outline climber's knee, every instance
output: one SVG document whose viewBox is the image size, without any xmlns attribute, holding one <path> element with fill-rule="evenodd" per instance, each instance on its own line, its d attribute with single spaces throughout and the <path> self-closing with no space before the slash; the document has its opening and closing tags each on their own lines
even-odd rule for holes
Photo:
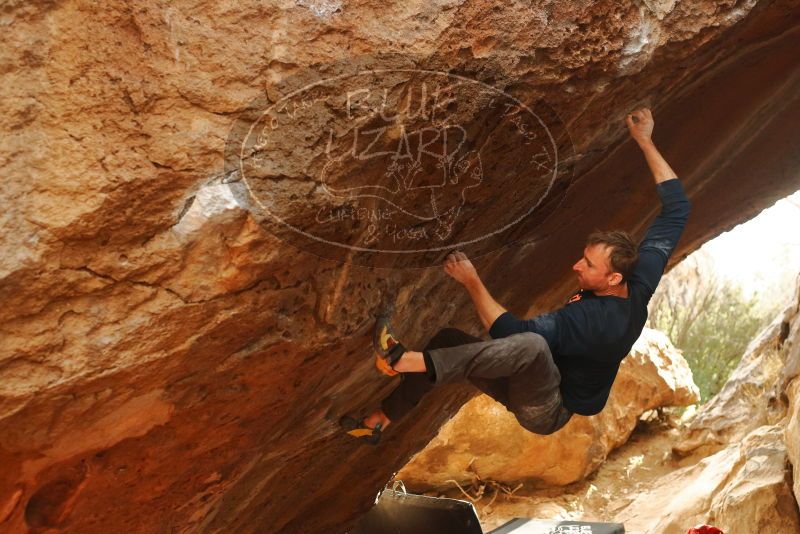
<svg viewBox="0 0 800 534">
<path fill-rule="evenodd" d="M 552 421 L 545 420 L 533 421 L 529 421 L 521 418 L 515 414 L 516 419 L 521 426 L 530 432 L 540 435 L 551 435 L 561 428 L 555 426 Z"/>
<path fill-rule="evenodd" d="M 550 435 L 555 433 L 565 426 L 571 419 L 574 413 L 566 409 L 563 406 L 555 411 L 547 411 L 550 413 L 525 413 L 525 411 L 519 412 L 512 412 L 520 425 L 527 430 L 538 435 Z M 524 416 L 519 416 L 521 412 Z"/>
</svg>

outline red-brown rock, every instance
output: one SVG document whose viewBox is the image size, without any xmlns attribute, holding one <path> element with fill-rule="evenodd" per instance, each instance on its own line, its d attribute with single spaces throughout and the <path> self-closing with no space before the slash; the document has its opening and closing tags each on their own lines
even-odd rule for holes
<svg viewBox="0 0 800 534">
<path fill-rule="evenodd" d="M 797 127 L 800 120 L 797 1 L 791 0 L 722 4 L 710 1 L 634 5 L 616 2 L 500 5 L 478 1 L 416 5 L 302 0 L 295 3 L 244 4 L 11 2 L 3 6 L 2 84 L 0 161 L 3 169 L 0 280 L 0 529 L 11 532 L 52 529 L 73 532 L 233 531 L 334 532 L 369 507 L 376 492 L 475 392 L 467 386 L 443 389 L 426 400 L 420 416 L 394 425 L 379 448 L 362 447 L 341 435 L 334 423 L 341 413 L 371 408 L 395 383 L 375 374 L 369 351 L 370 325 L 383 300 L 397 301 L 397 324 L 410 346 L 421 346 L 441 324 L 478 331 L 466 294 L 437 268 L 360 268 L 356 258 L 322 258 L 280 240 L 228 189 L 224 150 L 233 123 L 251 100 L 288 95 L 290 76 L 357 68 L 355 57 L 371 69 L 387 63 L 454 73 L 485 83 L 529 104 L 543 100 L 560 120 L 564 171 L 539 211 L 504 237 L 512 246 L 488 251 L 475 262 L 497 299 L 522 316 L 557 306 L 575 286 L 569 269 L 593 227 L 622 227 L 640 236 L 658 207 L 652 181 L 637 147 L 627 139 L 622 117 L 637 105 L 650 104 L 656 120 L 655 141 L 686 185 L 694 210 L 673 261 L 800 186 Z M 500 142 L 484 165 L 518 164 L 505 196 L 492 197 L 470 222 L 493 221 L 540 199 L 541 183 L 524 181 L 526 166 L 501 158 Z M 326 146 L 320 129 L 286 128 L 284 140 L 316 162 Z M 305 167 L 295 160 L 280 181 L 293 194 L 292 178 Z M 473 119 L 470 134 L 490 132 Z"/>
</svg>

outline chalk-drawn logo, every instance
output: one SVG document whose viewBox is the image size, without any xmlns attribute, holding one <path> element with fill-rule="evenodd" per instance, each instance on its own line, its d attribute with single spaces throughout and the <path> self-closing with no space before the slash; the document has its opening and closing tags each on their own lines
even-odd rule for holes
<svg viewBox="0 0 800 534">
<path fill-rule="evenodd" d="M 573 150 L 565 132 L 553 112 L 539 101 L 534 107 L 488 84 L 464 76 L 424 69 L 372 68 L 296 83 L 281 96 L 254 104 L 233 128 L 226 151 L 226 164 L 243 200 L 274 232 L 302 248 L 323 256 L 377 266 L 429 265 L 440 261 L 448 252 L 458 248 L 474 255 L 484 253 L 523 236 L 547 214 L 541 208 L 548 203 L 554 208 L 569 179 L 566 165 L 559 165 Z"/>
</svg>

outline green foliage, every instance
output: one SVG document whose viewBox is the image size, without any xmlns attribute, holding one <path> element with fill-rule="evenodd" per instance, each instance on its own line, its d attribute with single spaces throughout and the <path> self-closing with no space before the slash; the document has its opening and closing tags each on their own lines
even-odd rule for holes
<svg viewBox="0 0 800 534">
<path fill-rule="evenodd" d="M 700 390 L 702 404 L 714 396 L 724 385 L 733 369 L 737 366 L 748 344 L 766 324 L 769 318 L 759 313 L 757 300 L 745 296 L 740 288 L 728 281 L 719 279 L 710 272 L 709 265 L 701 257 L 677 266 L 665 277 L 650 302 L 649 326 L 665 332 L 676 347 L 681 349 L 693 373 L 694 380 Z"/>
</svg>

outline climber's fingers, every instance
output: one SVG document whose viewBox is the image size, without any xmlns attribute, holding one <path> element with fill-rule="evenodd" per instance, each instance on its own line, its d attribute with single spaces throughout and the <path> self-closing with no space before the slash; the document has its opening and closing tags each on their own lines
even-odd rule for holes
<svg viewBox="0 0 800 534">
<path fill-rule="evenodd" d="M 626 122 L 638 122 L 644 120 L 648 120 L 652 119 L 652 114 L 649 108 L 640 108 L 628 114 L 626 118 Z M 631 121 L 634 117 L 637 121 Z"/>
<path fill-rule="evenodd" d="M 449 267 L 450 268 L 456 263 L 456 259 L 454 253 L 450 253 L 446 258 L 444 265 L 445 271 L 447 271 Z"/>
</svg>

